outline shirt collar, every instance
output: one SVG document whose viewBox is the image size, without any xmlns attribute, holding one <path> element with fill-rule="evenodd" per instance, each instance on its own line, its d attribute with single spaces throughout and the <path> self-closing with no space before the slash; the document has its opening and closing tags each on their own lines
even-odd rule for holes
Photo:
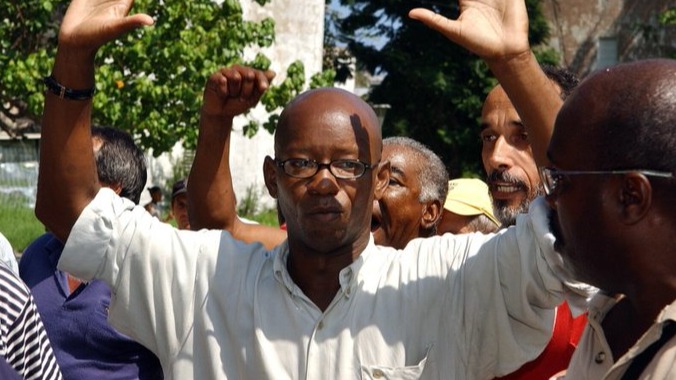
<svg viewBox="0 0 676 380">
<path fill-rule="evenodd" d="M 339 276 L 339 282 L 343 293 L 348 299 L 354 290 L 354 286 L 360 277 L 361 272 L 365 262 L 376 248 L 373 236 L 371 233 L 367 246 L 357 259 L 351 264 L 340 271 Z M 287 262 L 289 253 L 288 240 L 275 248 L 269 253 L 273 256 L 273 270 L 275 278 L 279 282 L 293 295 L 297 295 L 300 290 L 296 285 L 291 278 L 287 268 Z"/>
</svg>

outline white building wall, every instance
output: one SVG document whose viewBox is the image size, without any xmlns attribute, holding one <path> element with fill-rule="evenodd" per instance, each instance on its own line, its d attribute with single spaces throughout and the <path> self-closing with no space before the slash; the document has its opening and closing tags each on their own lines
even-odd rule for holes
<svg viewBox="0 0 676 380">
<path fill-rule="evenodd" d="M 262 7 L 251 0 L 241 0 L 245 20 L 257 21 L 270 16 L 275 20 L 276 43 L 263 51 L 272 62 L 271 69 L 278 73 L 272 85 L 281 82 L 284 78 L 287 67 L 296 60 L 302 60 L 307 78 L 320 71 L 322 66 L 324 17 L 325 5 L 324 0 L 274 0 Z M 246 117 L 240 117 L 235 120 L 235 127 L 232 134 L 230 159 L 233 176 L 233 185 L 239 201 L 246 196 L 248 187 L 253 186 L 259 197 L 259 204 L 265 207 L 274 207 L 274 200 L 269 196 L 264 184 L 262 167 L 266 155 L 274 156 L 273 147 L 273 136 L 262 128 L 257 135 L 250 139 L 242 135 L 242 127 L 248 123 Z M 149 185 L 171 181 L 173 165 L 183 152 L 179 147 L 168 155 L 164 155 L 158 159 L 149 158 Z M 267 115 L 263 107 L 258 107 L 250 113 L 250 117 L 266 121 Z M 256 52 L 251 49 L 244 53 L 247 58 L 253 58 Z M 141 203 L 149 202 L 149 195 L 145 191 Z M 171 182 L 165 185 L 166 192 L 170 191 Z M 164 176 L 165 181 L 158 177 Z"/>
</svg>

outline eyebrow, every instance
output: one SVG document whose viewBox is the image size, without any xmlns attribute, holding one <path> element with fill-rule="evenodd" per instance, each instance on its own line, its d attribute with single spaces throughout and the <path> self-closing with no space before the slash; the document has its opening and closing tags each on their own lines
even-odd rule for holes
<svg viewBox="0 0 676 380">
<path fill-rule="evenodd" d="M 516 120 L 509 120 L 508 125 L 514 128 L 525 128 L 525 126 L 522 120 L 518 119 Z M 480 125 L 480 131 L 482 131 L 489 128 L 490 124 L 485 122 L 481 122 Z"/>
<path fill-rule="evenodd" d="M 400 167 L 394 166 L 390 166 L 390 168 L 391 172 L 404 176 L 406 176 L 405 175 L 404 171 L 399 168 Z"/>
</svg>

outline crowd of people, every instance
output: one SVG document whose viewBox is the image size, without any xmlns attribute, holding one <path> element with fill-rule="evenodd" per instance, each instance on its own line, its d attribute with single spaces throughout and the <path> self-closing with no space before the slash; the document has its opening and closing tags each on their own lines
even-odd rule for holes
<svg viewBox="0 0 676 380">
<path fill-rule="evenodd" d="M 481 158 L 487 179 L 450 179 L 440 156 L 408 137 L 383 137 L 373 109 L 357 95 L 332 87 L 301 92 L 281 112 L 274 139 L 274 156 L 266 156 L 263 171 L 267 189 L 276 202 L 283 229 L 248 222 L 237 216 L 230 164 L 230 137 L 234 118 L 255 106 L 274 78 L 274 73 L 237 65 L 216 70 L 205 83 L 196 156 L 188 179 L 177 180 L 171 190 L 171 210 L 176 228 L 138 204 L 147 182 L 144 157 L 130 135 L 116 128 L 91 126 L 96 51 L 125 33 L 154 23 L 143 13 L 128 15 L 132 0 L 72 0 L 59 31 L 59 44 L 45 99 L 36 214 L 49 230 L 26 249 L 17 265 L 0 234 L 0 376 L 4 379 L 235 379 L 676 379 L 676 256 L 670 242 L 676 228 L 676 60 L 659 59 L 623 64 L 594 73 L 581 82 L 566 70 L 539 66 L 528 44 L 528 18 L 524 0 L 460 0 L 461 17 L 454 21 L 424 9 L 413 9 L 409 15 L 484 59 L 500 83 L 486 96 L 481 113 Z"/>
</svg>

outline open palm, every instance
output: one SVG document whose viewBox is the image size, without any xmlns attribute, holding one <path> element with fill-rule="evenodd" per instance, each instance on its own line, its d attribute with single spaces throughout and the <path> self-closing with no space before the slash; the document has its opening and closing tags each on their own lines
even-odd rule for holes
<svg viewBox="0 0 676 380">
<path fill-rule="evenodd" d="M 459 1 L 461 14 L 457 20 L 452 20 L 423 8 L 414 9 L 408 14 L 412 18 L 418 20 L 441 33 L 449 39 L 485 59 L 489 60 L 519 54 L 529 50 L 528 37 L 528 17 L 524 0 L 476 0 L 472 1 Z"/>
<path fill-rule="evenodd" d="M 145 25 L 152 25 L 153 21 L 151 17 L 145 14 L 136 14 L 128 17 L 128 15 L 134 0 L 74 0 L 70 4 L 62 22 L 59 37 L 59 45 L 79 49 L 84 52 L 93 52 L 101 46 L 127 32 Z"/>
</svg>

